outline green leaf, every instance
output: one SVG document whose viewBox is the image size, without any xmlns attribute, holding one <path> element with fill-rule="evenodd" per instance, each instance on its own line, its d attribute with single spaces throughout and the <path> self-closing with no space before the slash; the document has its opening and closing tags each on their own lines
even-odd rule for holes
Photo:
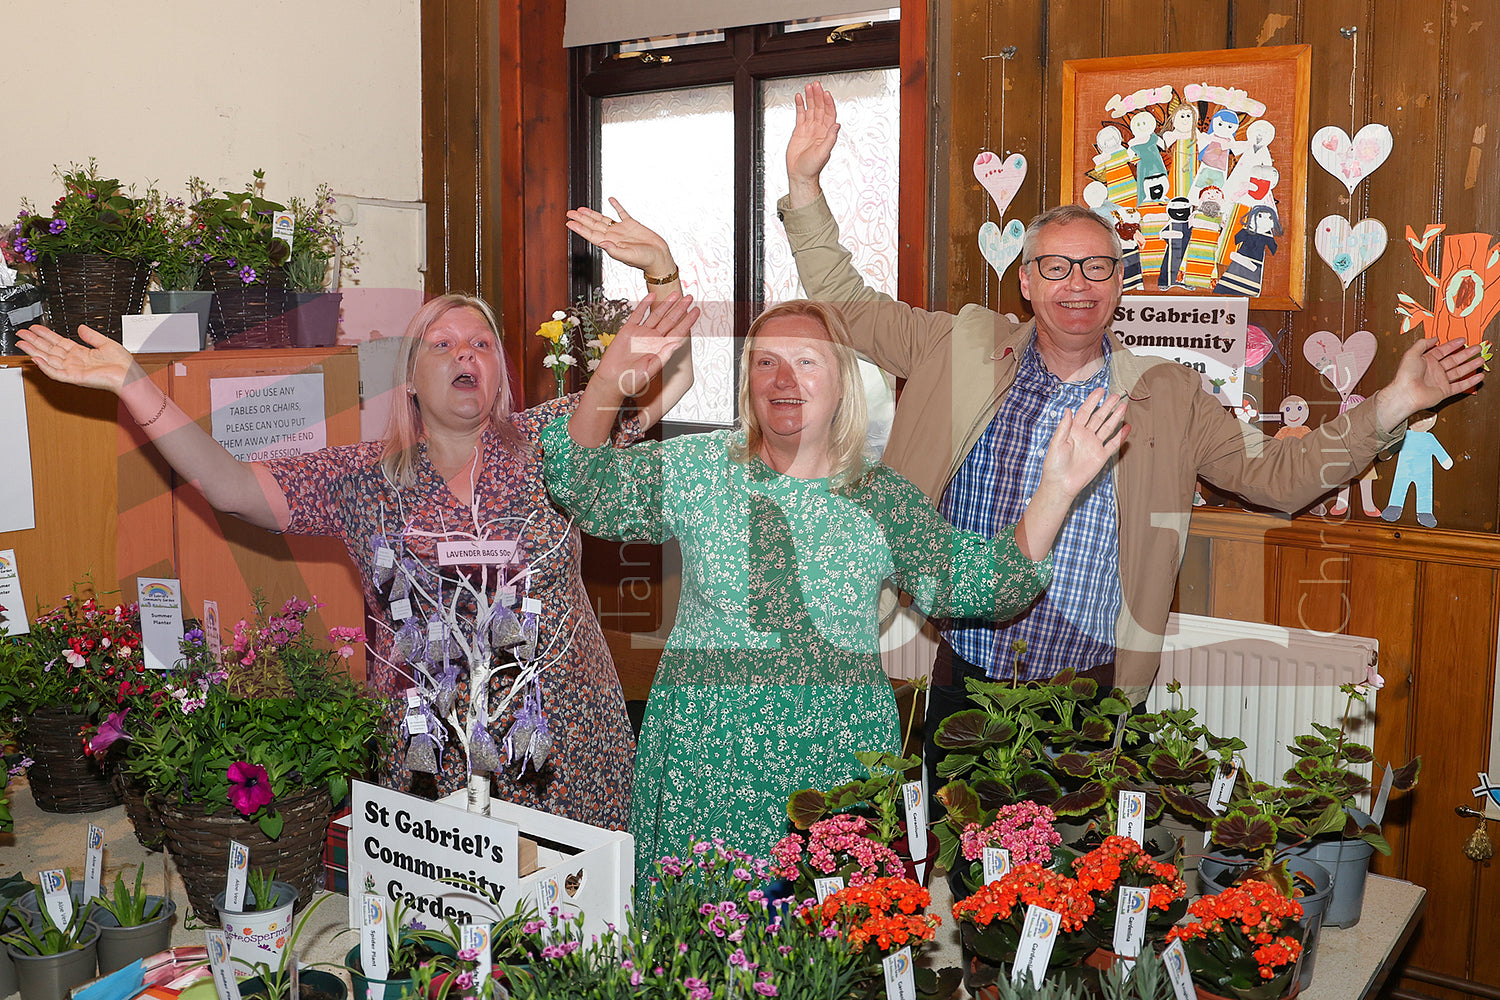
<svg viewBox="0 0 1500 1000">
<path fill-rule="evenodd" d="M 944 720 L 933 737 L 935 743 L 944 750 L 974 751 L 993 744 L 990 719 L 986 713 L 977 709 L 969 709 L 953 714 Z"/>
<path fill-rule="evenodd" d="M 826 799 L 823 793 L 816 789 L 805 789 L 794 793 L 788 798 L 787 813 L 792 823 L 798 830 L 806 830 L 826 814 Z"/>
<path fill-rule="evenodd" d="M 278 839 L 284 827 L 284 818 L 277 812 L 269 812 L 260 818 L 258 824 L 264 834 L 272 840 Z"/>
<path fill-rule="evenodd" d="M 960 780 L 949 783 L 937 791 L 936 798 L 945 807 L 949 819 L 961 829 L 964 824 L 979 821 L 984 810 L 979 797 L 968 783 Z"/>
<path fill-rule="evenodd" d="M 1417 785 L 1422 765 L 1422 759 L 1420 755 L 1395 771 L 1392 786 L 1394 790 L 1407 791 Z"/>
<path fill-rule="evenodd" d="M 1086 814 L 1104 804 L 1108 797 L 1108 789 L 1102 784 L 1096 781 L 1090 781 L 1078 790 L 1061 795 L 1051 806 L 1052 810 L 1059 815 L 1077 816 Z"/>
</svg>

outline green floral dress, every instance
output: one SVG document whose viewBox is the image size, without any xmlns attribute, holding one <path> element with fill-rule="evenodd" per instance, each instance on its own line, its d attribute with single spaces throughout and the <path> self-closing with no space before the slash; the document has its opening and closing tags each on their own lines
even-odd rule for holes
<svg viewBox="0 0 1500 1000">
<path fill-rule="evenodd" d="M 658 857 L 686 852 L 690 838 L 721 837 L 730 845 L 764 858 L 787 827 L 785 800 L 798 788 L 832 786 L 865 774 L 854 750 L 897 750 L 899 723 L 892 691 L 879 660 L 877 611 L 881 582 L 891 579 L 931 614 L 1009 617 L 1030 603 L 1051 577 L 1051 559 L 1033 563 L 1018 552 L 1010 529 L 990 541 L 950 526 L 913 485 L 886 466 L 874 465 L 854 487 L 831 492 L 827 481 L 781 476 L 756 459 L 744 464 L 728 457 L 734 431 L 697 434 L 623 448 L 582 448 L 573 442 L 561 417 L 543 431 L 546 482 L 554 497 L 589 534 L 620 540 L 680 541 L 683 563 L 679 609 L 653 683 L 636 757 L 631 819 L 638 885 L 644 886 Z"/>
</svg>

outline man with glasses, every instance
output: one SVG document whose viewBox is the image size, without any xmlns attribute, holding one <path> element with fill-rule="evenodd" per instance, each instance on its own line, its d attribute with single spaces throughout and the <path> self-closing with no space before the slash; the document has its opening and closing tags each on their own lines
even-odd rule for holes
<svg viewBox="0 0 1500 1000">
<path fill-rule="evenodd" d="M 1201 478 L 1261 506 L 1294 512 L 1352 477 L 1403 435 L 1405 417 L 1480 382 L 1478 349 L 1421 340 L 1404 354 L 1394 380 L 1368 401 L 1300 439 L 1276 441 L 1241 423 L 1201 388 L 1199 375 L 1173 362 L 1130 354 L 1110 330 L 1122 294 L 1121 245 L 1114 227 L 1084 206 L 1064 205 L 1040 214 L 1027 228 L 1020 257 L 1020 287 L 1035 317 L 1019 324 L 976 304 L 965 305 L 956 315 L 912 308 L 870 288 L 852 266 L 818 182 L 839 129 L 832 98 L 815 82 L 797 100 L 797 122 L 786 152 L 790 192 L 778 206 L 807 294 L 841 308 L 862 354 L 905 381 L 883 459 L 922 488 L 954 524 L 990 535 L 1016 520 L 1037 479 L 1050 435 L 1065 408 L 1074 409 L 1098 386 L 1128 395 L 1129 436 L 1118 460 L 1079 499 L 1053 548 L 1053 583 L 1027 612 L 1007 622 L 944 622 L 926 731 L 964 704 L 965 677 L 1042 679 L 1073 666 L 1142 700 L 1159 663 L 1161 639 L 1182 559 L 1196 479 Z"/>
</svg>

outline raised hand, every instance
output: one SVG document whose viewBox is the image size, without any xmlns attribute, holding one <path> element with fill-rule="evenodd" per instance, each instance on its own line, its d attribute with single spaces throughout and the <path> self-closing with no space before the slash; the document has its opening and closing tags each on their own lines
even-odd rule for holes
<svg viewBox="0 0 1500 1000">
<path fill-rule="evenodd" d="M 1392 381 L 1376 393 L 1375 400 L 1379 422 L 1384 430 L 1392 430 L 1413 413 L 1433 406 L 1450 396 L 1474 388 L 1483 380 L 1484 345 L 1468 345 L 1459 337 L 1440 343 L 1433 337 L 1414 342 L 1404 353 Z"/>
<path fill-rule="evenodd" d="M 615 198 L 609 198 L 610 203 L 619 217 L 618 221 L 587 207 L 580 207 L 567 212 L 567 228 L 606 252 L 614 259 L 628 266 L 641 269 L 649 276 L 664 277 L 677 268 L 667 243 L 661 236 L 629 215 Z"/>
<path fill-rule="evenodd" d="M 623 401 L 646 392 L 663 367 L 684 345 L 699 314 L 690 297 L 672 293 L 658 303 L 654 295 L 648 295 L 637 305 L 606 350 L 569 422 L 569 432 L 574 441 L 586 447 L 598 447 L 607 441 Z"/>
<path fill-rule="evenodd" d="M 828 162 L 837 139 L 839 127 L 834 99 L 817 81 L 806 85 L 803 94 L 794 96 L 796 114 L 795 125 L 787 146 L 786 159 L 792 207 L 800 207 L 814 200 L 821 193 L 819 175 Z"/>
<path fill-rule="evenodd" d="M 1070 500 L 1094 480 L 1109 458 L 1119 451 L 1129 431 L 1129 426 L 1123 423 L 1126 408 L 1125 395 L 1107 395 L 1105 389 L 1095 389 L 1076 412 L 1065 410 L 1051 439 L 1044 461 L 1038 493 L 1050 486 Z"/>
<path fill-rule="evenodd" d="M 119 343 L 85 325 L 78 328 L 83 344 L 61 336 L 44 326 L 35 325 L 18 332 L 17 343 L 21 350 L 32 358 L 43 373 L 55 380 L 86 387 L 105 389 L 118 394 L 130 378 L 132 368 L 136 367 L 134 357 Z"/>
</svg>

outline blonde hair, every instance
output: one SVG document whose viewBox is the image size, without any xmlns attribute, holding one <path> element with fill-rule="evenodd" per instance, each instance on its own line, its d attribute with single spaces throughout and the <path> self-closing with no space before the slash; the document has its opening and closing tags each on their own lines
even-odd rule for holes
<svg viewBox="0 0 1500 1000">
<path fill-rule="evenodd" d="M 769 307 L 753 322 L 745 338 L 741 358 L 738 398 L 740 434 L 731 445 L 730 458 L 743 463 L 758 455 L 765 437 L 750 398 L 751 355 L 757 338 L 768 322 L 789 317 L 799 317 L 813 320 L 828 333 L 837 363 L 841 398 L 834 414 L 828 440 L 831 488 L 841 490 L 854 486 L 867 472 L 868 466 L 864 456 L 868 418 L 863 382 L 858 369 L 858 362 L 844 318 L 832 305 L 808 300 L 792 300 Z"/>
<path fill-rule="evenodd" d="M 504 350 L 496 317 L 490 306 L 480 298 L 457 293 L 448 293 L 428 301 L 415 314 L 404 333 L 395 364 L 394 397 L 385 434 L 381 465 L 388 476 L 400 487 L 414 484 L 418 447 L 426 434 L 419 403 L 411 389 L 419 349 L 428 330 L 447 313 L 455 309 L 468 308 L 482 316 L 494 337 L 500 361 L 500 382 L 488 421 L 506 449 L 519 451 L 525 444 L 511 420 L 513 401 L 509 362 Z"/>
</svg>

